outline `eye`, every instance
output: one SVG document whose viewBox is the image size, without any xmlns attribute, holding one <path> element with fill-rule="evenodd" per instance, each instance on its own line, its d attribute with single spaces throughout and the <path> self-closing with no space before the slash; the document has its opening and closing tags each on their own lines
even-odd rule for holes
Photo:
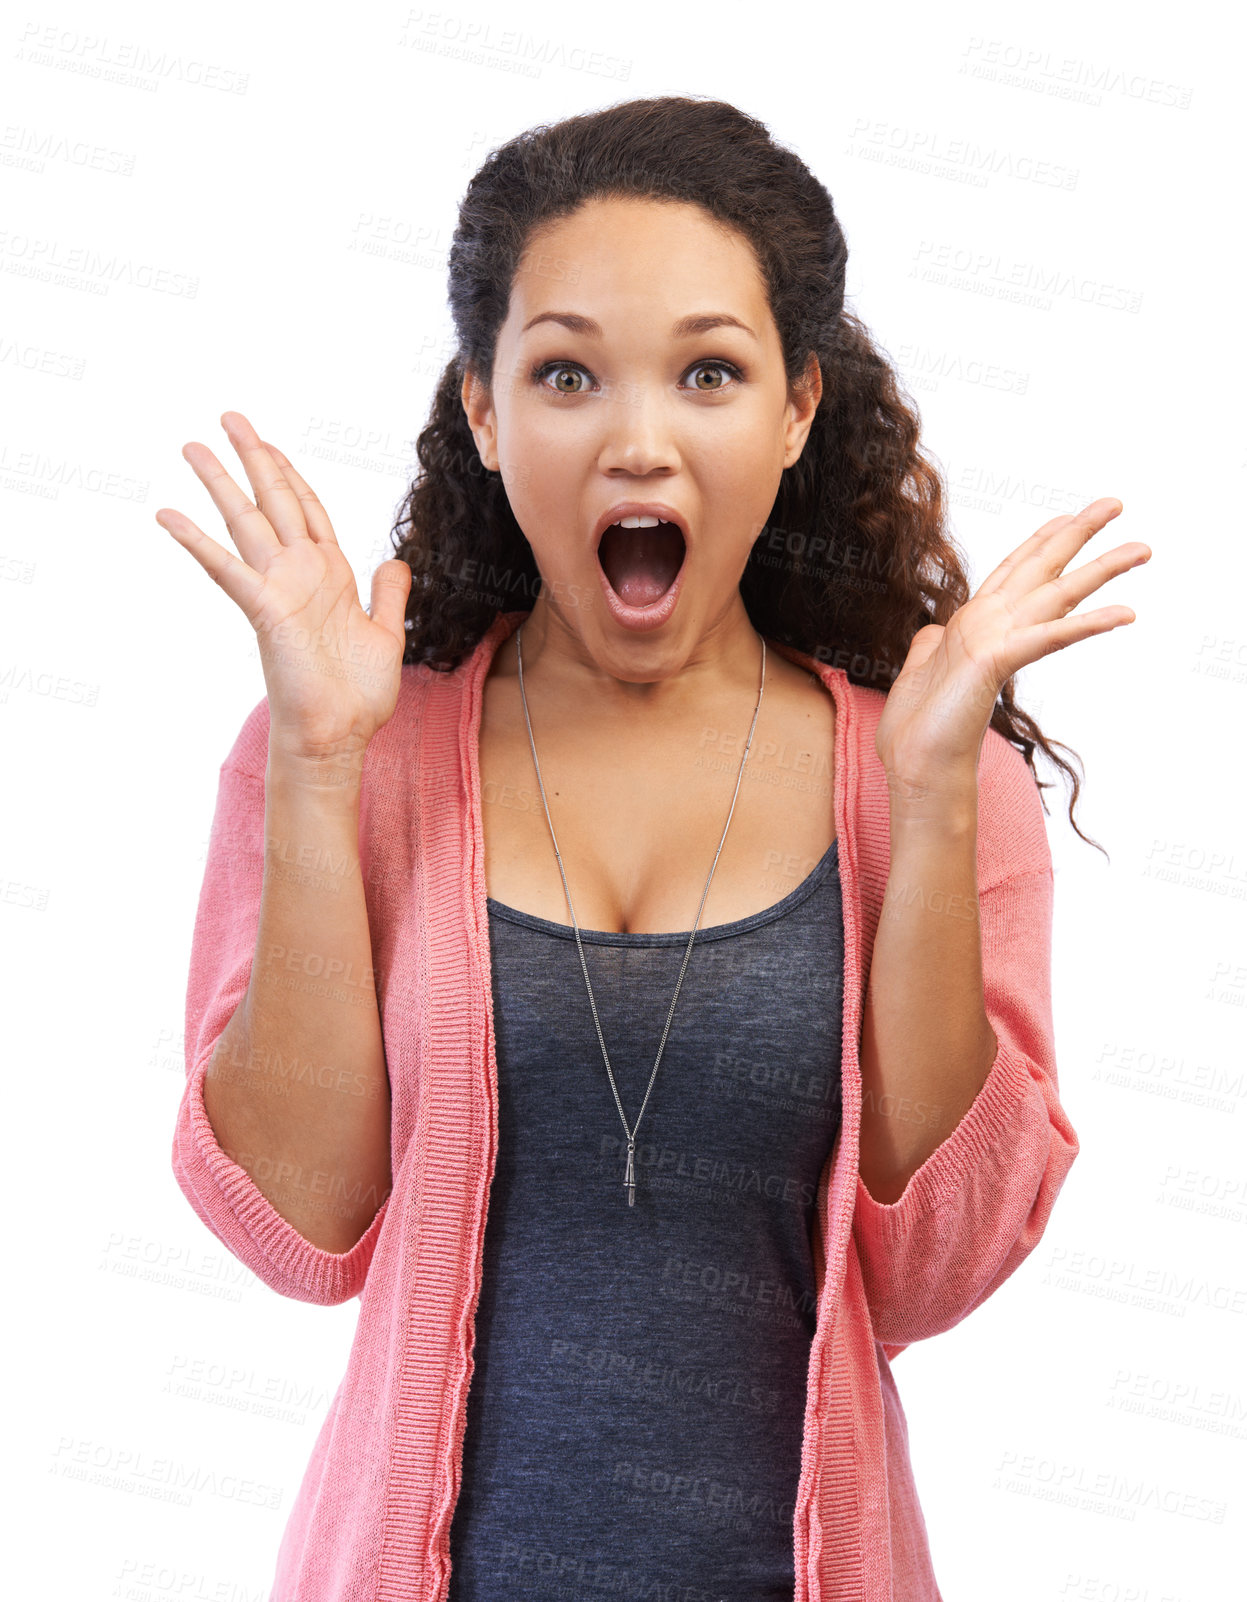
<svg viewBox="0 0 1247 1602">
<path fill-rule="evenodd" d="M 739 381 L 743 376 L 740 370 L 733 364 L 720 359 L 701 361 L 688 371 L 695 373 L 710 371 L 717 368 L 726 372 L 734 379 Z M 727 385 L 721 384 L 706 386 L 694 385 L 701 393 L 713 393 L 725 389 Z"/>
<path fill-rule="evenodd" d="M 588 377 L 587 370 L 574 363 L 558 361 L 535 365 L 530 375 L 534 382 L 543 384 L 547 374 L 567 375 L 572 374 L 583 374 Z M 584 393 L 584 389 L 559 386 L 555 393 L 574 395 Z"/>
</svg>

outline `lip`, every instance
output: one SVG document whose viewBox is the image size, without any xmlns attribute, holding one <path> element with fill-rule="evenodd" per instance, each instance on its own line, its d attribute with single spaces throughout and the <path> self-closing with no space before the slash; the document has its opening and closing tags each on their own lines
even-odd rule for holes
<svg viewBox="0 0 1247 1602">
<path fill-rule="evenodd" d="M 678 600 L 687 566 L 690 543 L 687 519 L 675 509 L 663 502 L 630 500 L 616 504 L 602 513 L 594 527 L 594 559 L 602 592 L 609 612 L 615 621 L 631 632 L 647 632 L 662 626 L 671 616 Z M 669 589 L 656 601 L 645 607 L 629 607 L 612 588 L 598 556 L 598 548 L 605 530 L 613 523 L 631 515 L 649 515 L 679 527 L 685 542 L 685 556 Z"/>
<path fill-rule="evenodd" d="M 593 540 L 595 554 L 605 531 L 611 524 L 631 515 L 651 515 L 679 527 L 685 540 L 686 547 L 691 544 L 689 527 L 686 517 L 668 504 L 655 501 L 628 500 L 615 504 L 600 515 L 594 529 Z"/>
</svg>

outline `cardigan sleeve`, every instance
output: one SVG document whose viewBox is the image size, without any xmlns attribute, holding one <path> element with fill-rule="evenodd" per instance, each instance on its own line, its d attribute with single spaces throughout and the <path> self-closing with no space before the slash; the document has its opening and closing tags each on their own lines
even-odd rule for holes
<svg viewBox="0 0 1247 1602">
<path fill-rule="evenodd" d="M 857 1175 L 853 1231 L 876 1338 L 889 1347 L 900 1347 L 951 1329 L 994 1292 L 1038 1244 L 1060 1189 L 1080 1147 L 1075 1132 L 1059 1100 L 1052 1024 L 1050 967 L 1053 888 L 1051 863 L 1045 839 L 1038 854 L 1048 860 L 1040 867 L 1032 850 L 1027 867 L 979 893 L 985 1009 L 999 1046 L 983 1086 L 955 1129 L 912 1175 L 902 1195 L 890 1205 L 874 1198 Z"/>
<path fill-rule="evenodd" d="M 187 1080 L 177 1115 L 171 1160 L 176 1181 L 203 1223 L 229 1251 L 275 1291 L 293 1299 L 327 1305 L 341 1303 L 361 1293 L 389 1200 L 388 1195 L 360 1240 L 347 1253 L 331 1253 L 312 1244 L 280 1214 L 247 1173 L 219 1143 L 204 1105 L 204 1079 L 217 1042 L 248 988 L 258 928 L 264 861 L 265 780 L 225 760 L 220 771 L 218 793 L 192 940 L 185 1023 Z"/>
</svg>

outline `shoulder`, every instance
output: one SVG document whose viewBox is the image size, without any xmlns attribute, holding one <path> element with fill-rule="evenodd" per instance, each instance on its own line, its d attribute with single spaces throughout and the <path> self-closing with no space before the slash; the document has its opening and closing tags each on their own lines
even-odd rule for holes
<svg viewBox="0 0 1247 1602">
<path fill-rule="evenodd" d="M 1027 872 L 1053 872 L 1042 801 L 1035 775 L 1017 746 L 991 727 L 984 734 L 978 766 L 978 864 L 980 892 L 1005 879 Z M 889 802 L 884 771 L 875 749 L 876 730 L 888 695 L 884 690 L 858 685 L 840 676 L 844 704 L 850 709 L 850 727 L 844 747 L 849 764 L 856 767 L 856 793 L 863 808 L 887 816 Z"/>
</svg>

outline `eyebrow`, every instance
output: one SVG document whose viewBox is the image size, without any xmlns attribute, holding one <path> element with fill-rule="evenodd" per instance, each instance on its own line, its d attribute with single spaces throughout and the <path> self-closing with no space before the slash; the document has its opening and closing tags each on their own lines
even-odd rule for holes
<svg viewBox="0 0 1247 1602">
<path fill-rule="evenodd" d="M 683 339 L 699 335 L 721 326 L 738 327 L 756 341 L 758 337 L 754 331 L 733 315 L 725 313 L 689 314 L 676 321 L 671 330 L 672 338 Z M 554 322 L 583 337 L 600 338 L 604 331 L 594 319 L 576 313 L 550 311 L 539 314 L 528 321 L 521 330 L 521 335 L 541 322 Z"/>
</svg>

